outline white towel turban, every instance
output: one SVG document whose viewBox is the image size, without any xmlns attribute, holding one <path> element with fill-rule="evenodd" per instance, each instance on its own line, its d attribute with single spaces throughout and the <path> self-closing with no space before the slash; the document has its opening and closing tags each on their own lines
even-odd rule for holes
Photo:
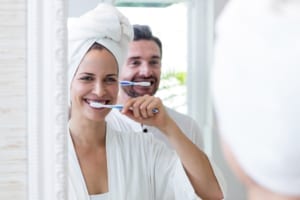
<svg viewBox="0 0 300 200">
<path fill-rule="evenodd" d="M 300 8 L 299 1 L 282 1 L 260 0 L 245 1 L 233 0 L 226 8 L 218 23 L 217 30 L 217 39 L 214 63 L 212 89 L 221 136 L 231 149 L 242 169 L 258 184 L 272 191 L 286 195 L 300 195 Z"/>
<path fill-rule="evenodd" d="M 81 61 L 88 50 L 95 42 L 99 43 L 105 47 L 113 54 L 117 61 L 119 68 L 122 67 L 124 61 L 127 55 L 128 46 L 129 42 L 133 40 L 133 29 L 129 22 L 127 18 L 114 7 L 112 5 L 104 3 L 100 3 L 97 7 L 81 16 L 77 18 L 70 18 L 68 21 L 68 63 L 69 67 L 68 72 L 69 86 L 78 67 Z"/>
</svg>

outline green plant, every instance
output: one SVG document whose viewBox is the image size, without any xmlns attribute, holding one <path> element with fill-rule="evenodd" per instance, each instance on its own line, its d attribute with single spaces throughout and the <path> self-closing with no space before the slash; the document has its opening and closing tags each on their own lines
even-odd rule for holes
<svg viewBox="0 0 300 200">
<path fill-rule="evenodd" d="M 162 74 L 161 79 L 160 87 L 157 95 L 163 100 L 164 104 L 168 106 L 169 107 L 181 112 L 186 112 L 186 88 L 185 83 L 186 85 L 186 72 L 181 72 L 169 71 Z"/>
</svg>

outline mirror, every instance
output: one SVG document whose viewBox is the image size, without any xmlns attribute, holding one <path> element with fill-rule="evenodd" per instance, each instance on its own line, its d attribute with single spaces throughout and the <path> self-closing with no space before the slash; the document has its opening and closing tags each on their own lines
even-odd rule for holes
<svg viewBox="0 0 300 200">
<path fill-rule="evenodd" d="M 66 154 L 67 100 L 65 95 L 67 92 L 67 74 L 66 70 L 67 62 L 67 52 L 66 48 L 67 44 L 66 20 L 70 12 L 70 6 L 74 5 L 78 0 L 70 1 L 68 7 L 66 1 L 62 0 L 51 1 L 43 0 L 28 0 L 27 5 L 27 94 L 27 104 L 28 166 L 28 200 L 57 200 L 67 200 L 66 175 Z M 187 100 L 189 107 L 185 109 L 190 116 L 194 117 L 197 121 L 204 129 L 206 144 L 212 144 L 211 129 L 210 112 L 210 101 L 208 93 L 208 82 L 207 75 L 210 65 L 210 58 L 213 30 L 213 1 L 200 1 L 189 1 L 187 17 L 187 45 L 186 53 L 189 57 L 186 70 L 192 81 L 188 81 Z M 92 8 L 85 1 L 80 8 L 88 9 Z M 206 151 L 209 155 L 213 153 L 211 146 L 207 146 Z M 92 4 L 94 2 L 98 3 L 100 0 L 91 0 Z M 200 108 L 203 112 L 197 112 Z M 200 84 L 202 89 L 198 90 Z"/>
</svg>

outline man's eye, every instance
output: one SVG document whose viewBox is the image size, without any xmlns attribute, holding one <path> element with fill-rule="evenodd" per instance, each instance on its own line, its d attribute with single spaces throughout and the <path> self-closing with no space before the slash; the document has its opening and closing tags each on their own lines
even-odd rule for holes
<svg viewBox="0 0 300 200">
<path fill-rule="evenodd" d="M 134 61 L 130 62 L 131 67 L 132 66 L 136 66 L 140 64 L 140 62 L 138 61 Z"/>
<path fill-rule="evenodd" d="M 152 60 L 151 62 L 150 60 L 150 65 L 155 65 L 153 66 L 158 65 L 160 64 L 160 62 L 156 60 Z"/>
</svg>

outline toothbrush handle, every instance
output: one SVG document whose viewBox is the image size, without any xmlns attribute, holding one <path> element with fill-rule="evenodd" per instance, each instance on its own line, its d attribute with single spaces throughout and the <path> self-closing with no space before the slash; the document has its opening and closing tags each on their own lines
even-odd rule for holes
<svg viewBox="0 0 300 200">
<path fill-rule="evenodd" d="M 111 107 L 119 110 L 122 110 L 124 106 L 122 105 L 115 104 L 117 105 L 114 105 Z M 154 114 L 159 112 L 160 111 L 156 108 L 155 108 L 153 109 L 152 110 L 152 111 Z"/>
<path fill-rule="evenodd" d="M 112 108 L 116 109 L 121 110 L 123 109 L 123 105 L 113 105 Z"/>
<path fill-rule="evenodd" d="M 156 108 L 155 108 L 153 109 L 152 110 L 152 111 L 154 114 L 159 112 L 160 111 Z"/>
</svg>

